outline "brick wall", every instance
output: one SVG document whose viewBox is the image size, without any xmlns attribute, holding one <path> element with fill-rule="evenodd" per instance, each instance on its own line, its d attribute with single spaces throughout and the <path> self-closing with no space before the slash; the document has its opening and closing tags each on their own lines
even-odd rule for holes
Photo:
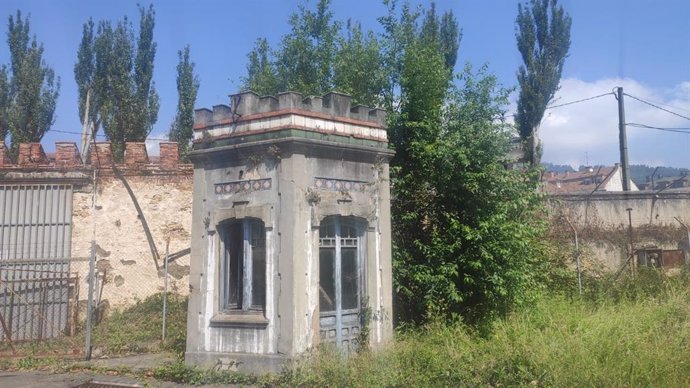
<svg viewBox="0 0 690 388">
<path fill-rule="evenodd" d="M 2 142 L 0 142 L 0 169 L 21 169 L 28 168 L 49 171 L 53 169 L 68 170 L 72 169 L 79 170 L 95 168 L 104 169 L 109 169 L 113 167 L 113 157 L 112 146 L 110 142 L 97 142 L 89 146 L 89 158 L 87 164 L 83 164 L 81 155 L 75 142 L 55 142 L 55 155 L 49 158 L 44 151 L 41 143 L 20 143 L 16 164 L 10 157 L 9 148 Z M 159 171 L 169 173 L 174 173 L 178 171 L 191 171 L 191 165 L 179 163 L 177 142 L 163 142 L 159 143 L 160 157 L 156 162 L 151 162 L 144 142 L 127 142 L 125 148 L 124 163 L 115 165 L 119 169 L 130 173 L 147 175 L 152 171 Z"/>
</svg>

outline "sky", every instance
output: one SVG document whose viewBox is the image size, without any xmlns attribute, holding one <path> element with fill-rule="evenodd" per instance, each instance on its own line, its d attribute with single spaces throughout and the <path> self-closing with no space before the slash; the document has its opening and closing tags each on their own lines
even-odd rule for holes
<svg viewBox="0 0 690 388">
<path fill-rule="evenodd" d="M 608 93 L 616 87 L 623 87 L 625 93 L 690 118 L 690 0 L 560 0 L 572 19 L 571 46 L 560 87 L 552 104 L 557 105 Z M 178 50 L 189 44 L 201 85 L 196 104 L 197 108 L 229 103 L 228 95 L 239 91 L 242 77 L 246 71 L 246 55 L 258 38 L 265 37 L 274 46 L 288 30 L 288 17 L 303 2 L 295 0 L 164 0 L 152 2 L 156 12 L 154 38 L 158 45 L 155 61 L 154 79 L 161 98 L 159 117 L 150 138 L 164 139 L 175 114 L 177 96 L 175 79 Z M 60 95 L 57 103 L 55 124 L 43 140 L 45 150 L 53 150 L 55 141 L 78 141 L 79 135 L 64 133 L 81 131 L 77 105 L 77 91 L 73 70 L 83 25 L 88 19 L 118 21 L 125 15 L 138 24 L 138 3 L 149 5 L 145 0 L 99 0 L 1 0 L 0 5 L 0 29 L 6 30 L 6 19 L 18 10 L 30 17 L 31 31 L 45 47 L 44 60 L 61 79 Z M 611 165 L 619 161 L 617 101 L 612 94 L 591 100 L 548 110 L 539 129 L 544 144 L 543 161 L 573 165 Z M 516 87 L 516 72 L 521 63 L 515 40 L 515 22 L 518 0 L 437 0 L 437 11 L 453 10 L 463 33 L 456 70 L 469 63 L 476 67 L 486 65 L 505 87 Z M 628 126 L 628 147 L 630 163 L 690 168 L 690 134 Z M 626 122 L 661 128 L 689 128 L 690 120 L 663 111 L 625 96 Z M 361 22 L 364 28 L 381 31 L 376 18 L 385 14 L 385 7 L 380 0 L 331 0 L 335 19 L 344 21 L 350 18 Z M 4 32 L 0 41 L 0 64 L 10 63 Z M 411 0 L 411 4 L 429 5 L 427 1 Z M 151 153 L 158 151 L 151 141 Z M 509 110 L 514 110 L 515 94 Z M 310 0 L 305 3 L 313 6 L 316 0 Z"/>
</svg>

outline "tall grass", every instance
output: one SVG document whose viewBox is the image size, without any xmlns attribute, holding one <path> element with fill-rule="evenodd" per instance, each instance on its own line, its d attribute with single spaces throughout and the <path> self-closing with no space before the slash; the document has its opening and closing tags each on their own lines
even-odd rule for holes
<svg viewBox="0 0 690 388">
<path fill-rule="evenodd" d="M 186 333 L 187 298 L 173 293 L 168 295 L 167 306 L 167 327 L 166 341 L 161 343 L 162 331 L 162 316 L 163 294 L 154 294 L 125 309 L 114 311 L 100 323 L 94 327 L 93 337 L 92 341 L 95 347 L 102 347 L 108 355 L 153 352 L 163 350 L 174 352 L 181 356 L 184 352 Z"/>
<path fill-rule="evenodd" d="M 568 387 L 573 386 L 690 386 L 690 293 L 687 287 L 687 275 L 669 277 L 654 271 L 640 273 L 635 279 L 623 278 L 612 284 L 608 279 L 590 282 L 587 296 L 582 299 L 559 295 L 546 296 L 534 305 L 497 321 L 483 334 L 462 324 L 450 325 L 432 324 L 414 331 L 398 334 L 395 342 L 381 352 L 366 352 L 346 359 L 329 350 L 317 350 L 280 375 L 280 382 L 288 386 L 422 386 L 503 386 L 526 385 Z"/>
</svg>

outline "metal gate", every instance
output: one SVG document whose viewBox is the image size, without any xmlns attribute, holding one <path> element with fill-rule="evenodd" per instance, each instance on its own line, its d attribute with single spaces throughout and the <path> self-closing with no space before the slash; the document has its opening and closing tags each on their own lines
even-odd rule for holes
<svg viewBox="0 0 690 388">
<path fill-rule="evenodd" d="M 59 336 L 67 331 L 71 322 L 70 302 L 77 288 L 76 278 L 70 276 L 72 201 L 73 187 L 69 184 L 43 184 L 0 184 L 0 322 L 2 326 L 2 341 L 37 340 Z"/>
</svg>

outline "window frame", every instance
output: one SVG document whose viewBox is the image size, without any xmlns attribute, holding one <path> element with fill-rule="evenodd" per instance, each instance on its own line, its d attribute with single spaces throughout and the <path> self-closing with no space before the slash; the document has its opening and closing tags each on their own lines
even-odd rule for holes
<svg viewBox="0 0 690 388">
<path fill-rule="evenodd" d="M 366 222 L 358 217 L 350 216 L 333 215 L 324 218 L 321 222 L 319 228 L 319 277 L 321 269 L 321 249 L 333 249 L 333 266 L 334 272 L 333 276 L 334 306 L 333 310 L 322 311 L 320 307 L 320 315 L 325 316 L 337 314 L 340 315 L 360 311 L 362 307 L 362 299 L 364 295 L 365 271 L 365 242 Z M 356 305 L 351 308 L 343 308 L 343 284 L 342 280 L 343 260 L 343 248 L 355 248 L 356 255 L 355 260 L 357 277 L 356 286 Z M 321 228 L 333 226 L 334 230 L 334 236 L 325 238 L 321 236 Z M 343 237 L 343 231 L 344 227 L 351 227 L 355 231 L 356 237 Z M 333 244 L 324 244 L 325 239 L 333 239 Z M 319 293 L 323 292 L 321 288 L 322 286 L 320 278 L 319 280 Z M 356 245 L 352 246 L 352 240 L 356 240 Z M 321 300 L 318 305 L 321 306 Z"/>
<path fill-rule="evenodd" d="M 220 312 L 225 314 L 242 312 L 247 313 L 264 313 L 266 306 L 266 296 L 267 281 L 265 272 L 267 263 L 266 228 L 262 220 L 254 218 L 228 219 L 218 226 L 220 242 L 219 283 L 218 304 Z M 263 256 L 260 260 L 263 268 L 263 284 L 257 284 L 254 278 L 255 250 L 263 250 Z M 228 268 L 233 265 L 232 250 L 234 246 L 233 237 L 241 246 L 239 252 L 240 256 L 237 261 L 238 271 L 243 273 L 234 280 Z M 232 229 L 239 225 L 241 240 L 232 234 Z M 256 287 L 261 287 L 263 292 L 255 295 Z M 232 300 L 233 289 L 235 289 L 236 300 Z M 255 301 L 257 296 L 263 296 L 263 300 Z M 252 240 L 258 236 L 258 243 L 254 244 Z M 259 228 L 258 234 L 254 228 Z"/>
</svg>

